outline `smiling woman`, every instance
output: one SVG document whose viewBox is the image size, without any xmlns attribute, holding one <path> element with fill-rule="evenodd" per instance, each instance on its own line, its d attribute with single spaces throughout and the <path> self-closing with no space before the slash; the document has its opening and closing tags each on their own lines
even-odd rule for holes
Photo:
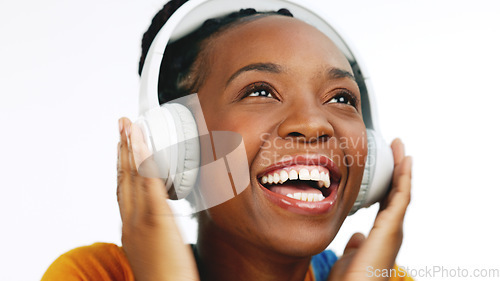
<svg viewBox="0 0 500 281">
<path fill-rule="evenodd" d="M 73 250 L 57 259 L 46 273 L 43 280 L 75 279 L 100 280 L 374 280 L 365 269 L 392 270 L 402 241 L 402 224 L 410 196 L 411 159 L 405 156 L 402 143 L 398 140 L 393 142 L 394 170 L 392 190 L 384 199 L 370 235 L 366 239 L 360 234 L 354 234 L 340 260 L 330 251 L 323 252 L 333 239 L 358 198 L 368 152 L 366 127 L 363 119 L 361 91 L 350 63 L 338 46 L 327 36 L 315 27 L 293 17 L 288 10 L 282 9 L 277 12 L 258 12 L 252 9 L 244 9 L 219 18 L 207 20 L 203 26 L 169 44 L 162 62 L 158 86 L 159 102 L 163 103 L 197 92 L 208 131 L 229 131 L 239 133 L 244 141 L 246 154 L 250 181 L 247 188 L 237 196 L 228 201 L 198 213 L 199 230 L 197 244 L 192 246 L 183 244 L 166 200 L 165 182 L 160 179 L 144 177 L 138 174 L 133 153 L 137 148 L 133 140 L 142 134 L 138 127 L 125 118 L 120 120 L 121 139 L 118 160 L 118 198 L 123 225 L 122 248 L 108 244 L 98 244 Z M 185 1 L 171 1 L 159 12 L 144 37 L 140 73 L 153 39 L 160 28 Z M 398 270 L 398 276 L 374 276 L 384 280 L 402 280 L 407 277 Z M 340 140 L 353 140 L 342 146 Z"/>
</svg>

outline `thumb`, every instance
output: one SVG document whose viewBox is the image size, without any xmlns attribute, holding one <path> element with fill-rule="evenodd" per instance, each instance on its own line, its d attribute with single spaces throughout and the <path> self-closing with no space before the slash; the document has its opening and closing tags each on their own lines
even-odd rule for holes
<svg viewBox="0 0 500 281">
<path fill-rule="evenodd" d="M 362 245 L 366 238 L 362 233 L 356 232 L 358 233 L 353 234 L 347 244 L 344 250 L 344 255 L 348 255 L 348 254 L 356 251 Z"/>
</svg>

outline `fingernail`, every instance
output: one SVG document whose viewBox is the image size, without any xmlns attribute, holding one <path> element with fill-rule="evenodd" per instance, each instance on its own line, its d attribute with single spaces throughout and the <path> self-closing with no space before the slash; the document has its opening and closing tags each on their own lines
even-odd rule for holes
<svg viewBox="0 0 500 281">
<path fill-rule="evenodd" d="M 128 139 L 130 135 L 130 129 L 131 125 L 130 123 L 127 127 L 126 125 L 125 132 Z"/>
<path fill-rule="evenodd" d="M 123 130 L 123 122 L 121 118 L 118 120 L 119 126 L 119 133 L 121 134 Z"/>
</svg>

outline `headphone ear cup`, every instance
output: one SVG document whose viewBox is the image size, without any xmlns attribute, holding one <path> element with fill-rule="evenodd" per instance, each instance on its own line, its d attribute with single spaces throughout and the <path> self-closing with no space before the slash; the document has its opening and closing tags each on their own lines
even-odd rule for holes
<svg viewBox="0 0 500 281">
<path fill-rule="evenodd" d="M 196 182 L 200 163 L 200 147 L 198 135 L 198 131 L 195 119 L 191 111 L 183 105 L 175 103 L 170 104 L 165 104 L 161 107 L 165 110 L 168 110 L 173 117 L 177 134 L 177 158 L 175 178 L 173 180 L 173 185 L 176 191 L 177 199 L 181 199 L 187 197 L 192 190 Z"/>
<path fill-rule="evenodd" d="M 177 198 L 172 199 L 181 199 L 186 197 L 193 189 L 197 179 L 200 160 L 200 147 L 196 122 L 193 115 L 189 109 L 183 105 L 175 103 L 167 104 L 151 109 L 144 114 L 144 117 L 139 119 L 137 123 L 141 128 L 147 144 L 150 150 L 154 155 L 154 161 L 160 171 L 160 177 L 164 178 L 166 187 L 169 188 L 174 187 Z"/>
<path fill-rule="evenodd" d="M 375 203 L 380 201 L 388 192 L 392 178 L 394 163 L 392 149 L 388 146 L 380 135 L 375 131 L 371 129 L 367 129 L 368 151 L 360 190 L 357 198 L 349 214 L 351 215 L 361 208 L 370 206 Z"/>
</svg>

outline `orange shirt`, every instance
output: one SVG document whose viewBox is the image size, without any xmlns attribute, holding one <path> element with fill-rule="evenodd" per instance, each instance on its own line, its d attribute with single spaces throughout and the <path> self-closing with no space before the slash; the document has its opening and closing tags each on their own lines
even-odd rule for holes
<svg viewBox="0 0 500 281">
<path fill-rule="evenodd" d="M 110 243 L 94 243 L 93 245 L 76 248 L 62 255 L 54 261 L 45 273 L 41 281 L 52 281 L 56 280 L 73 281 L 133 281 L 134 277 L 126 256 L 121 247 Z M 312 266 L 310 266 L 304 281 L 315 281 Z M 408 278 L 391 278 L 390 281 L 409 281 L 414 279 Z"/>
<path fill-rule="evenodd" d="M 76 248 L 62 255 L 54 261 L 42 277 L 42 281 L 52 281 L 56 280 L 75 281 L 119 281 L 133 281 L 134 277 L 126 256 L 121 247 L 110 243 L 94 243 L 93 245 Z"/>
</svg>

